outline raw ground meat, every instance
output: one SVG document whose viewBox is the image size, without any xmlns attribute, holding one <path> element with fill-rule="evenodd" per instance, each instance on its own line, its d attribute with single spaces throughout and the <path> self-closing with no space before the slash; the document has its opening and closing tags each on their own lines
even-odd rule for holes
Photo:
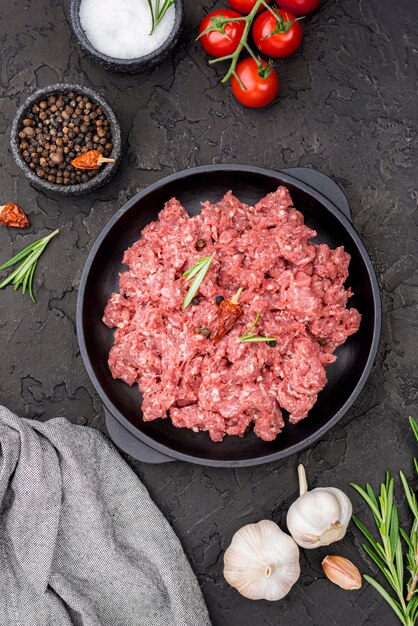
<svg viewBox="0 0 418 626">
<path fill-rule="evenodd" d="M 305 225 L 302 214 L 294 208 L 289 192 L 281 186 L 253 207 L 243 204 L 229 191 L 217 205 L 205 202 L 199 215 L 192 218 L 175 198 L 167 202 L 158 219 L 143 230 L 141 238 L 125 252 L 123 261 L 129 268 L 120 275 L 120 292 L 112 295 L 106 307 L 103 322 L 115 330 L 113 346 L 108 357 L 111 374 L 130 385 L 138 384 L 143 396 L 143 420 L 169 417 L 176 427 L 207 431 L 213 441 L 220 442 L 226 434 L 243 436 L 250 428 L 264 441 L 274 440 L 284 426 L 281 408 L 289 413 L 291 422 L 295 423 L 306 417 L 327 381 L 325 366 L 335 360 L 334 350 L 359 328 L 361 316 L 355 308 L 346 308 L 351 291 L 345 288 L 350 257 L 341 246 L 333 251 L 325 244 L 316 245 L 309 240 L 317 234 Z M 217 344 L 195 331 L 200 325 L 215 333 L 217 324 L 217 295 L 230 299 L 239 288 L 243 289 L 240 300 L 245 312 L 229 333 Z M 216 253 L 198 294 L 199 302 L 183 310 L 182 303 L 189 287 L 182 274 L 200 259 Z M 258 312 L 260 316 L 256 331 L 259 336 L 276 337 L 275 348 L 266 342 L 242 343 L 237 340 L 256 318 Z M 196 243 L 200 239 L 206 240 L 205 250 L 197 250 Z"/>
</svg>

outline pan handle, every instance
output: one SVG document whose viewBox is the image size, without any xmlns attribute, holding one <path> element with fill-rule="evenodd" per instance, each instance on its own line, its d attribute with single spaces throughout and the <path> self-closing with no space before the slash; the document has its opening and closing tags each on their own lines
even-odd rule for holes
<svg viewBox="0 0 418 626">
<path fill-rule="evenodd" d="M 137 460 L 147 463 L 156 464 L 170 462 L 176 460 L 163 454 L 145 444 L 138 439 L 116 420 L 110 412 L 104 406 L 106 425 L 109 435 L 116 446 Z"/>
<path fill-rule="evenodd" d="M 281 171 L 308 185 L 320 193 L 340 210 L 348 220 L 352 223 L 352 219 L 351 210 L 346 196 L 339 186 L 330 178 L 317 170 L 305 167 L 283 169 Z"/>
</svg>

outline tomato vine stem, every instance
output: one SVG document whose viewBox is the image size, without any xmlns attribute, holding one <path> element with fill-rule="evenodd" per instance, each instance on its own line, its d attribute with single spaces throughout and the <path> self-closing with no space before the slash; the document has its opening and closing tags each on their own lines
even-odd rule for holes
<svg viewBox="0 0 418 626">
<path fill-rule="evenodd" d="M 225 83 L 234 75 L 244 92 L 246 89 L 236 72 L 236 68 L 240 55 L 245 48 L 247 51 L 256 62 L 259 68 L 261 68 L 262 64 L 260 60 L 255 54 L 248 43 L 248 37 L 251 26 L 260 7 L 263 6 L 272 13 L 277 21 L 277 15 L 272 7 L 264 0 L 256 0 L 253 8 L 249 14 L 245 16 L 234 18 L 223 18 L 219 15 L 219 25 L 222 26 L 234 21 L 245 21 L 245 26 L 240 41 L 234 53 L 221 57 L 210 60 L 209 64 L 213 64 L 226 61 L 231 61 L 229 69 L 220 82 Z M 215 28 L 211 30 L 219 30 Z"/>
</svg>

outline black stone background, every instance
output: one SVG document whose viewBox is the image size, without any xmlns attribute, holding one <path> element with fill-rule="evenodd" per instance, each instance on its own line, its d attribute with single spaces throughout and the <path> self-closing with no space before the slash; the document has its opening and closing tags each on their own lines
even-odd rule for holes
<svg viewBox="0 0 418 626">
<path fill-rule="evenodd" d="M 158 467 L 128 460 L 180 537 L 200 583 L 215 626 L 331 626 L 391 626 L 398 623 L 384 602 L 369 585 L 349 594 L 325 581 L 319 564 L 327 549 L 302 553 L 302 577 L 286 599 L 278 603 L 249 602 L 227 586 L 222 577 L 222 554 L 235 531 L 244 524 L 266 518 L 284 525 L 287 508 L 297 495 L 296 462 L 305 462 L 313 486 L 339 486 L 349 491 L 348 482 L 380 481 L 387 466 L 395 473 L 402 467 L 412 477 L 413 442 L 406 416 L 417 413 L 417 228 L 416 191 L 417 53 L 418 6 L 415 0 L 323 0 L 320 11 L 305 20 L 303 50 L 277 65 L 282 81 L 280 100 L 265 111 L 244 110 L 236 103 L 194 39 L 202 14 L 223 2 L 186 0 L 185 30 L 174 56 L 154 71 L 141 76 L 124 76 L 104 71 L 83 54 L 71 32 L 64 3 L 57 0 L 0 0 L 0 163 L 1 201 L 15 200 L 29 213 L 33 227 L 28 234 L 0 228 L 0 253 L 2 262 L 25 244 L 61 225 L 62 231 L 43 256 L 36 282 L 37 304 L 10 289 L 0 292 L 0 402 L 23 415 L 43 420 L 62 415 L 76 423 L 104 429 L 102 407 L 85 372 L 78 349 L 74 323 L 77 291 L 83 264 L 94 239 L 115 211 L 137 191 L 171 172 L 206 163 L 243 163 L 270 167 L 313 166 L 334 178 L 346 192 L 352 207 L 355 225 L 374 261 L 382 291 L 384 313 L 382 339 L 376 363 L 364 391 L 344 419 L 325 438 L 300 455 L 270 465 L 240 470 L 207 468 L 178 462 Z M 12 160 L 9 148 L 9 127 L 17 107 L 33 89 L 62 80 L 78 82 L 98 90 L 114 108 L 121 122 L 126 151 L 122 166 L 113 181 L 92 196 L 82 199 L 58 198 L 32 189 Z M 374 568 L 360 550 L 359 534 L 351 528 L 346 539 L 329 550 L 349 556 L 364 572 Z M 350 491 L 357 512 L 365 512 L 360 500 Z"/>
</svg>

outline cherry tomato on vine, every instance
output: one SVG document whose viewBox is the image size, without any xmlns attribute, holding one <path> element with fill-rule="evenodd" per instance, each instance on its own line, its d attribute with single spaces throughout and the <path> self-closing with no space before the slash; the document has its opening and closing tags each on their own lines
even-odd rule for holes
<svg viewBox="0 0 418 626">
<path fill-rule="evenodd" d="M 228 4 L 234 9 L 245 15 L 249 14 L 254 7 L 257 0 L 228 0 Z M 257 12 L 261 12 L 265 7 L 261 4 Z M 269 3 L 269 0 L 266 1 Z"/>
<path fill-rule="evenodd" d="M 277 0 L 277 5 L 282 9 L 287 10 L 291 12 L 297 16 L 302 16 L 312 12 L 319 6 L 321 0 Z"/>
<path fill-rule="evenodd" d="M 243 105 L 253 108 L 258 108 L 263 107 L 271 103 L 277 97 L 279 90 L 279 79 L 277 74 L 268 62 L 260 59 L 260 65 L 252 58 L 248 58 L 238 63 L 235 70 L 238 79 L 234 74 L 231 79 L 231 85 L 232 91 L 236 99 Z M 245 89 L 241 87 L 240 80 Z"/>
<path fill-rule="evenodd" d="M 276 58 L 289 56 L 297 50 L 302 40 L 302 28 L 299 21 L 297 21 L 294 15 L 286 11 L 280 9 L 275 11 L 277 14 L 277 20 L 270 11 L 266 10 L 257 17 L 254 23 L 252 33 L 255 44 L 260 51 L 267 56 Z"/>
<path fill-rule="evenodd" d="M 229 19 L 241 18 L 241 15 L 235 11 L 227 9 L 212 11 L 202 21 L 199 28 L 199 38 L 202 45 L 206 52 L 215 57 L 221 57 L 234 53 L 241 39 L 245 26 L 244 21 L 240 21 L 224 23 L 222 18 Z"/>
</svg>

